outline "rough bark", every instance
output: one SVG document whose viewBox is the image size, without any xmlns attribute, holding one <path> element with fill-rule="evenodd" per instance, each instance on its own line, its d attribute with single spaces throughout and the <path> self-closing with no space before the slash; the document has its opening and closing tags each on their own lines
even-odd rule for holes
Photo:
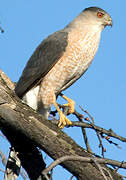
<svg viewBox="0 0 126 180">
<path fill-rule="evenodd" d="M 38 150 L 37 147 L 38 147 L 47 153 L 51 157 L 55 160 L 56 159 L 66 155 L 78 155 L 86 157 L 90 157 L 92 156 L 83 149 L 83 148 L 78 145 L 68 136 L 64 133 L 54 124 L 48 120 L 45 119 L 40 115 L 21 101 L 15 94 L 3 79 L 0 74 L 0 128 L 11 144 L 15 149 L 15 150 L 19 152 L 19 158 L 23 167 L 25 168 L 29 175 L 31 179 L 36 180 L 45 166 L 45 165 L 41 156 L 37 156 L 38 160 L 34 166 L 30 158 L 36 159 L 34 156 L 28 156 L 29 152 L 33 153 Z M 98 169 L 94 163 L 87 163 L 76 161 L 67 161 L 60 164 L 80 180 L 103 180 L 103 177 Z M 121 178 L 113 171 L 109 168 L 106 167 L 110 172 L 114 180 L 120 180 Z M 37 177 L 33 178 L 32 177 L 37 169 L 36 167 L 40 167 L 38 172 Z M 29 164 L 30 161 L 31 167 L 27 166 L 27 162 Z M 29 171 L 33 173 L 29 174 Z M 39 154 L 39 151 L 36 153 Z M 108 179 L 109 180 L 109 176 Z"/>
</svg>

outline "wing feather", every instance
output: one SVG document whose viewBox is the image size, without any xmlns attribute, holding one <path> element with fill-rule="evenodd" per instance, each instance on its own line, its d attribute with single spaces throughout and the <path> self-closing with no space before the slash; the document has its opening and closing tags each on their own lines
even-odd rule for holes
<svg viewBox="0 0 126 180">
<path fill-rule="evenodd" d="M 37 48 L 27 63 L 21 76 L 19 80 L 16 85 L 15 90 L 16 94 L 21 98 L 22 98 L 24 94 L 39 82 L 39 80 L 43 78 L 57 62 L 62 55 L 65 51 L 67 46 L 68 41 L 68 33 L 64 31 L 58 31 L 56 32 L 45 39 Z"/>
</svg>

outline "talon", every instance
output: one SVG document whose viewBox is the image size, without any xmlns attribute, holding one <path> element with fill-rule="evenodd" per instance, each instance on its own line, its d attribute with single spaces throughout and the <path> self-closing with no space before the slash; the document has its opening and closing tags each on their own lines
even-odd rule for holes
<svg viewBox="0 0 126 180">
<path fill-rule="evenodd" d="M 68 106 L 69 108 L 69 113 L 71 114 L 75 112 L 75 102 L 69 98 L 65 96 L 62 94 L 61 95 L 64 99 L 68 101 L 68 103 L 66 104 L 64 104 L 64 106 Z"/>
<path fill-rule="evenodd" d="M 59 113 L 59 122 L 58 127 L 60 128 L 64 128 L 66 126 L 70 126 L 72 123 L 63 113 L 61 110 Z"/>
<path fill-rule="evenodd" d="M 66 104 L 62 104 L 65 106 L 69 107 L 69 113 L 71 114 L 75 112 L 75 102 L 71 100 L 68 100 L 70 101 Z"/>
<path fill-rule="evenodd" d="M 72 123 L 63 113 L 59 108 L 56 102 L 54 102 L 54 104 L 59 114 L 59 122 L 58 127 L 60 128 L 64 128 L 66 126 L 70 126 Z"/>
</svg>

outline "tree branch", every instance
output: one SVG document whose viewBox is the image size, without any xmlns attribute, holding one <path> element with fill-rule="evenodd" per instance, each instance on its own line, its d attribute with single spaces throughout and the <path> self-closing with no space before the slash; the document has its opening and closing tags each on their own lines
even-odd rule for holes
<svg viewBox="0 0 126 180">
<path fill-rule="evenodd" d="M 2 127 L 0 127 L 2 131 L 5 135 L 11 144 L 12 146 L 18 154 L 18 158 L 20 159 L 22 165 L 28 174 L 31 180 L 42 180 L 43 178 L 43 176 L 41 174 L 41 172 L 45 167 L 46 166 L 43 159 L 41 154 L 37 147 L 25 136 L 19 133 L 18 132 L 17 130 L 10 127 L 9 128 L 9 123 L 6 128 Z M 0 72 L 1 81 L 0 86 L 0 105 L 7 105 L 7 102 L 9 99 L 5 97 L 9 93 L 10 93 L 10 101 L 13 93 L 14 85 L 8 77 L 1 71 Z M 5 96 L 2 94 L 1 94 L 1 90 L 5 92 Z M 0 122 L 2 119 L 0 115 L 0 117 Z M 1 95 L 3 95 L 4 96 L 3 99 Z M 9 105 L 13 107 L 13 105 L 11 104 Z M 15 167 L 16 169 L 16 165 L 15 163 Z M 10 112 L 5 112 L 8 113 Z M 14 167 L 14 164 L 13 165 Z"/>
<path fill-rule="evenodd" d="M 72 121 L 72 125 L 71 126 L 81 127 L 93 129 L 98 131 L 111 137 L 113 137 L 123 142 L 126 142 L 126 138 L 122 137 L 123 136 L 118 135 L 111 129 L 107 130 L 101 127 L 94 125 L 92 127 L 92 124 L 86 123 L 84 122 Z"/>
<path fill-rule="evenodd" d="M 117 134 L 111 129 L 107 130 L 103 128 L 96 125 L 95 126 L 94 119 L 89 113 L 86 109 L 85 111 L 80 105 L 82 111 L 85 112 L 90 117 L 91 121 L 89 121 L 89 118 L 84 118 L 84 115 L 81 114 L 75 110 L 75 112 L 73 113 L 77 118 L 80 122 L 76 121 L 72 121 L 72 125 L 70 126 L 74 127 L 75 125 L 75 127 L 88 128 L 92 129 L 103 134 L 105 134 L 109 136 L 117 139 L 123 142 L 126 142 L 126 138 L 123 137 Z M 59 104 L 59 107 L 61 108 L 67 113 L 65 114 L 69 114 L 65 111 L 67 111 L 70 109 L 67 107 L 62 106 L 64 105 Z M 53 123 L 56 124 L 58 124 L 58 121 L 55 119 L 53 119 Z M 50 113 L 53 114 L 55 117 L 55 115 L 57 112 L 58 111 L 54 111 Z M 90 123 L 83 122 L 82 119 L 84 119 Z"/>
<path fill-rule="evenodd" d="M 26 165 L 29 160 L 27 158 L 28 155 L 31 150 L 36 152 L 36 147 L 39 147 L 55 160 L 65 155 L 69 156 L 73 155 L 75 156 L 77 155 L 85 157 L 91 157 L 91 155 L 82 148 L 76 144 L 73 140 L 60 130 L 58 127 L 48 120 L 45 119 L 25 104 L 23 104 L 19 98 L 15 94 L 7 85 L 1 75 L 0 77 L 0 128 L 3 133 L 7 138 L 15 149 L 15 150 L 19 152 L 18 156 L 21 161 L 22 165 L 28 173 L 30 171 Z M 60 164 L 80 180 L 85 180 L 83 179 L 90 180 L 90 179 L 97 180 L 102 180 L 103 178 L 95 164 L 87 163 L 80 161 L 76 161 L 76 163 L 72 161 L 67 161 Z M 111 173 L 114 180 L 122 179 L 116 173 L 106 166 L 102 165 L 102 166 L 107 168 L 107 170 Z M 37 167 L 37 163 L 35 167 L 30 161 L 31 166 L 30 169 L 35 172 L 33 168 Z M 26 156 L 26 159 L 21 160 L 22 154 Z M 33 178 L 33 172 L 30 178 L 36 180 L 38 177 Z M 40 168 L 42 173 L 43 166 L 39 164 Z M 108 180 L 111 179 L 107 175 Z M 38 162 L 42 162 L 42 159 Z M 29 149 L 27 146 L 28 143 Z M 40 175 L 40 172 L 37 173 Z"/>
<path fill-rule="evenodd" d="M 50 165 L 41 173 L 46 174 L 55 167 L 65 161 L 80 161 L 90 163 L 94 163 L 94 161 L 95 161 L 100 164 L 106 164 L 119 167 L 119 168 L 123 168 L 126 169 L 126 163 L 119 162 L 111 159 L 103 158 L 90 157 L 74 156 L 64 156 L 60 158 L 59 158 L 50 164 Z"/>
</svg>

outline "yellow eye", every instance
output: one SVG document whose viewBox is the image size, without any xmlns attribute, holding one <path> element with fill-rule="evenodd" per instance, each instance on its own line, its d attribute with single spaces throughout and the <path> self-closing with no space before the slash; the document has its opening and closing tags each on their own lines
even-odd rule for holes
<svg viewBox="0 0 126 180">
<path fill-rule="evenodd" d="M 104 15 L 104 13 L 100 12 L 98 12 L 97 15 L 98 18 L 102 18 Z"/>
</svg>

